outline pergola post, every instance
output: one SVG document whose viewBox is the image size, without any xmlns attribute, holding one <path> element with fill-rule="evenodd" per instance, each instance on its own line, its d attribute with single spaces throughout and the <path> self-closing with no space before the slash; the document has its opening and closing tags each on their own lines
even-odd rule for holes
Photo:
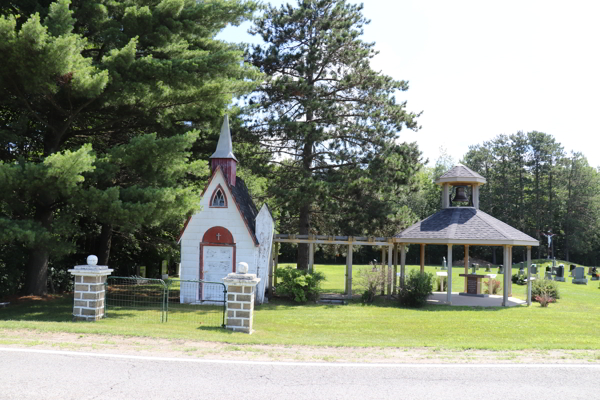
<svg viewBox="0 0 600 400">
<path fill-rule="evenodd" d="M 531 277 L 531 246 L 527 246 L 527 299 L 527 305 L 530 306 L 531 304 L 531 294 L 532 290 Z"/>
<path fill-rule="evenodd" d="M 392 294 L 396 295 L 396 288 L 398 284 L 397 281 L 397 277 L 398 257 L 398 245 L 399 244 L 395 243 L 393 249 L 393 261 L 394 265 L 393 272 L 393 277 Z"/>
<path fill-rule="evenodd" d="M 509 291 L 508 282 L 510 282 L 510 275 L 508 267 L 509 262 L 508 260 L 509 254 L 508 245 L 504 245 L 503 248 L 503 258 L 504 270 L 504 274 L 503 278 L 504 278 L 503 296 L 503 300 L 502 305 L 506 307 L 507 305 L 508 307 L 508 295 Z"/>
<path fill-rule="evenodd" d="M 400 285 L 403 289 L 404 288 L 405 284 L 405 272 L 406 252 L 406 245 L 404 244 L 400 244 L 401 254 L 401 258 L 400 256 L 401 262 L 401 274 Z"/>
<path fill-rule="evenodd" d="M 388 254 L 387 258 L 388 264 L 388 272 L 387 291 L 387 295 L 388 299 L 391 299 L 392 291 L 392 267 L 393 249 L 393 245 L 389 245 L 388 248 Z"/>
<path fill-rule="evenodd" d="M 314 243 L 312 242 L 310 243 L 309 244 L 309 265 L 308 267 L 309 273 L 313 274 L 314 264 Z"/>
<path fill-rule="evenodd" d="M 448 273 L 447 280 L 447 304 L 450 305 L 452 304 L 452 244 L 448 244 L 447 256 L 448 266 L 447 275 Z"/>
<path fill-rule="evenodd" d="M 382 246 L 381 251 L 381 283 L 382 281 L 381 291 L 380 295 L 385 295 L 385 280 L 386 276 L 385 271 L 385 265 L 386 265 L 385 261 L 386 255 L 385 247 Z"/>
<path fill-rule="evenodd" d="M 468 274 L 469 258 L 469 245 L 465 245 L 464 248 L 464 252 L 465 254 L 464 259 L 464 263 L 465 275 L 467 274 Z M 464 291 L 466 294 L 467 290 L 467 277 L 465 276 L 464 281 Z"/>
<path fill-rule="evenodd" d="M 425 259 L 425 244 L 420 244 L 420 273 L 422 274 L 424 273 Z"/>
<path fill-rule="evenodd" d="M 347 297 L 350 301 L 352 298 L 352 275 L 353 253 L 353 247 L 351 243 L 349 246 L 348 244 L 347 261 L 347 275 L 346 279 L 347 279 L 346 283 L 347 291 Z"/>
<path fill-rule="evenodd" d="M 276 243 L 275 246 L 275 258 L 273 270 L 274 282 L 273 284 L 276 288 L 277 286 L 277 270 L 278 266 L 279 248 L 279 243 Z"/>
</svg>

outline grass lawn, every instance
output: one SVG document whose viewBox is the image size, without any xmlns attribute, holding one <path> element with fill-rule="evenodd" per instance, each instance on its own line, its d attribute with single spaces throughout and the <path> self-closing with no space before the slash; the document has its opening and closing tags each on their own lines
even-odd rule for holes
<svg viewBox="0 0 600 400">
<path fill-rule="evenodd" d="M 298 305 L 282 300 L 276 300 L 256 307 L 254 323 L 255 332 L 251 335 L 226 331 L 220 328 L 204 327 L 197 322 L 173 319 L 166 323 L 131 322 L 127 317 L 109 318 L 93 323 L 71 323 L 72 296 L 64 296 L 52 301 L 31 301 L 0 309 L 0 329 L 36 329 L 41 331 L 106 334 L 214 341 L 234 343 L 323 345 L 330 346 L 432 347 L 436 348 L 508 350 L 529 349 L 600 349 L 600 290 L 598 281 L 591 281 L 586 285 L 573 285 L 569 277 L 565 283 L 558 283 L 562 299 L 544 309 L 534 302 L 531 307 L 497 308 L 486 309 L 468 307 L 428 306 L 417 310 L 398 307 L 394 302 L 378 299 L 375 305 L 366 306 L 354 301 L 347 306 L 310 304 Z M 343 292 L 345 266 L 332 266 L 316 265 L 315 269 L 325 272 L 327 280 L 323 286 L 325 291 Z M 454 267 L 453 272 L 454 291 L 462 290 L 464 279 L 458 276 L 464 269 Z M 513 284 L 513 296 L 524 299 L 526 287 Z M 427 267 L 426 272 L 435 272 L 435 267 Z M 354 275 L 360 267 L 354 266 Z M 419 266 L 407 266 L 410 270 Z"/>
</svg>

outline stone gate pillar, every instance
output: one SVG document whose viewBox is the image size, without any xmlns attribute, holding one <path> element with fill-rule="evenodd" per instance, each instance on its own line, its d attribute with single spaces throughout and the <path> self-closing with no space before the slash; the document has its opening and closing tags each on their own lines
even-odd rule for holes
<svg viewBox="0 0 600 400">
<path fill-rule="evenodd" d="M 227 288 L 227 316 L 226 329 L 243 332 L 250 334 L 252 333 L 255 289 L 260 280 L 255 274 L 248 274 L 248 264 L 244 262 L 240 262 L 235 273 L 230 273 L 223 280 Z"/>
<path fill-rule="evenodd" d="M 96 265 L 98 260 L 97 256 L 91 255 L 87 259 L 88 265 L 80 265 L 68 270 L 75 278 L 74 291 L 73 321 L 95 321 L 104 317 L 105 301 L 105 284 L 107 276 L 114 271 L 106 266 L 100 266 Z"/>
</svg>

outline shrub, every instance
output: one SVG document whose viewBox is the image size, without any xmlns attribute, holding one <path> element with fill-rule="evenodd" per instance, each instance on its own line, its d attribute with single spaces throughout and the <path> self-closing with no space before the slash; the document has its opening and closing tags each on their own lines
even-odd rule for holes
<svg viewBox="0 0 600 400">
<path fill-rule="evenodd" d="M 484 283 L 488 288 L 485 292 L 493 295 L 498 294 L 498 293 L 501 288 L 501 281 L 494 279 L 489 279 L 489 280 L 484 282 Z"/>
<path fill-rule="evenodd" d="M 373 303 L 378 288 L 382 287 L 385 283 L 385 277 L 377 270 L 363 269 L 358 270 L 357 286 L 364 290 L 360 300 L 364 303 Z"/>
<path fill-rule="evenodd" d="M 532 297 L 537 300 L 537 296 L 541 296 L 546 295 L 555 299 L 560 299 L 559 289 L 557 283 L 554 281 L 546 279 L 537 279 L 532 282 Z"/>
<path fill-rule="evenodd" d="M 539 302 L 542 307 L 548 307 L 548 304 L 556 301 L 555 300 L 553 297 L 552 297 L 546 294 L 542 295 L 538 295 L 534 297 L 535 301 Z"/>
<path fill-rule="evenodd" d="M 308 273 L 308 271 L 291 268 L 281 268 L 276 271 L 276 277 L 281 280 L 277 283 L 276 291 L 277 295 L 289 298 L 299 303 L 304 303 L 308 301 L 318 300 L 321 282 L 326 279 L 325 278 L 324 274 L 319 272 Z"/>
<path fill-rule="evenodd" d="M 512 279 L 512 283 L 521 285 L 525 285 L 526 283 L 526 277 L 524 276 L 520 276 L 516 274 L 513 274 L 511 278 Z"/>
<path fill-rule="evenodd" d="M 415 270 L 411 270 L 407 277 L 404 288 L 399 288 L 398 297 L 400 304 L 409 307 L 421 307 L 425 305 L 428 297 L 432 294 L 433 286 L 433 274 L 429 273 L 425 273 L 421 274 L 420 271 Z"/>
</svg>

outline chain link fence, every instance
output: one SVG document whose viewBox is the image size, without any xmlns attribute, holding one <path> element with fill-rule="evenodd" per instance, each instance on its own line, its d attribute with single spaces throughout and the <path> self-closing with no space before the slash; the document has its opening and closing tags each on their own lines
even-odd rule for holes
<svg viewBox="0 0 600 400">
<path fill-rule="evenodd" d="M 225 327 L 226 299 L 226 286 L 222 283 L 197 280 L 188 280 L 170 279 L 166 280 L 135 277 L 115 277 L 109 276 L 106 283 L 105 314 L 106 318 L 120 318 L 128 321 L 158 323 L 172 321 L 190 322 L 209 327 Z"/>
</svg>

